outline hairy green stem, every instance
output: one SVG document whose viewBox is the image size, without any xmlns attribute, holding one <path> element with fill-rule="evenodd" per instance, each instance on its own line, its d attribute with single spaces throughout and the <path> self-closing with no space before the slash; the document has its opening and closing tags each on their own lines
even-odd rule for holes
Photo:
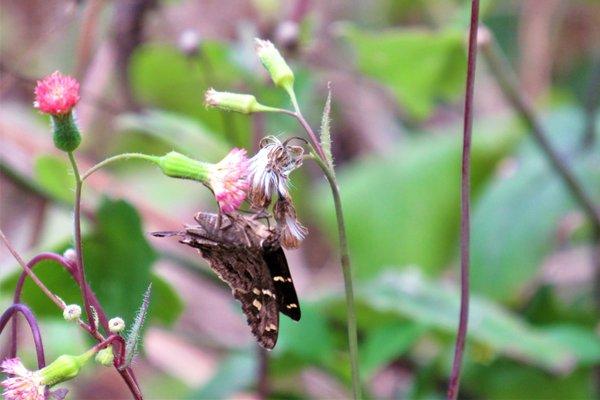
<svg viewBox="0 0 600 400">
<path fill-rule="evenodd" d="M 106 159 L 100 162 L 89 169 L 81 176 L 81 181 L 85 181 L 88 177 L 98 170 L 102 168 L 107 165 L 116 161 L 134 159 L 139 159 L 154 162 L 158 162 L 159 157 L 144 154 L 140 153 L 123 153 Z"/>
<path fill-rule="evenodd" d="M 353 389 L 353 394 L 355 399 L 361 399 L 360 373 L 359 375 L 358 355 L 357 323 L 354 299 L 353 280 L 345 225 L 340 194 L 334 170 L 328 166 L 326 159 L 315 156 L 314 159 L 320 167 L 325 175 L 330 185 L 333 197 L 336 215 L 338 231 L 342 270 L 344 280 L 347 311 L 347 326 L 351 366 Z"/>
</svg>

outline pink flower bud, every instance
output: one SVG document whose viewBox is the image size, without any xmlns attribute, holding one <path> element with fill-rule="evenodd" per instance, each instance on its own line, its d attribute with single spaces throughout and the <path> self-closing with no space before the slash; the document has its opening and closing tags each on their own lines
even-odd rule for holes
<svg viewBox="0 0 600 400">
<path fill-rule="evenodd" d="M 34 107 L 47 114 L 55 116 L 69 114 L 80 98 L 79 91 L 79 84 L 77 80 L 69 76 L 63 75 L 57 71 L 37 82 L 35 90 L 35 98 Z"/>
</svg>

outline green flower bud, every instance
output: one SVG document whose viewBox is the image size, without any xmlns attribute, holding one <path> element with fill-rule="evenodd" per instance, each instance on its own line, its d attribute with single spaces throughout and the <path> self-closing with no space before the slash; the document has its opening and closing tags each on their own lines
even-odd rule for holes
<svg viewBox="0 0 600 400">
<path fill-rule="evenodd" d="M 208 107 L 212 107 L 227 111 L 232 111 L 247 114 L 258 112 L 263 112 L 274 111 L 274 108 L 260 104 L 254 96 L 249 94 L 242 94 L 226 92 L 220 92 L 211 88 L 205 92 L 205 105 Z"/>
<path fill-rule="evenodd" d="M 65 114 L 52 115 L 53 139 L 54 143 L 57 148 L 66 152 L 71 152 L 78 148 L 81 142 L 81 136 L 78 128 L 75 122 L 72 112 Z"/>
<path fill-rule="evenodd" d="M 202 182 L 207 182 L 210 171 L 209 164 L 198 161 L 185 156 L 177 152 L 171 152 L 159 158 L 158 159 L 158 164 L 164 174 L 171 177 L 194 180 Z"/>
<path fill-rule="evenodd" d="M 289 92 L 292 90 L 294 81 L 294 74 L 280 53 L 270 41 L 263 40 L 256 38 L 256 51 L 260 60 L 269 73 L 275 85 L 284 89 Z"/>
<path fill-rule="evenodd" d="M 109 345 L 108 347 L 102 350 L 101 350 L 96 354 L 95 361 L 104 366 L 105 366 L 109 367 L 113 365 L 114 357 L 112 346 Z"/>
<path fill-rule="evenodd" d="M 39 376 L 43 385 L 51 386 L 75 378 L 79 373 L 81 368 L 88 362 L 95 352 L 94 350 L 91 350 L 79 356 L 66 355 L 62 355 L 49 365 L 38 371 Z"/>
</svg>

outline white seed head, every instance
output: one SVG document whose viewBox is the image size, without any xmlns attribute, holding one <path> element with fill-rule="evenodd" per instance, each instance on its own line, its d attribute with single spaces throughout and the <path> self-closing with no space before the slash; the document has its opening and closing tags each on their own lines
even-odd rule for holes
<svg viewBox="0 0 600 400">
<path fill-rule="evenodd" d="M 109 329 L 111 333 L 118 333 L 124 330 L 125 326 L 125 323 L 123 319 L 119 317 L 115 317 L 115 318 L 110 319 L 108 325 L 109 325 Z"/>
<path fill-rule="evenodd" d="M 81 314 L 82 311 L 80 306 L 76 304 L 71 304 L 66 306 L 63 310 L 63 316 L 65 320 L 70 321 L 78 320 L 80 318 Z"/>
</svg>

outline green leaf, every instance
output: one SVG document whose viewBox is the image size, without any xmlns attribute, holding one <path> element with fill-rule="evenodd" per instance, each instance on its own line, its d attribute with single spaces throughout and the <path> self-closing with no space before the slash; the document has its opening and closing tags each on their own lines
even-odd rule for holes
<svg viewBox="0 0 600 400">
<path fill-rule="evenodd" d="M 478 366 L 472 369 L 472 373 L 465 373 L 463 379 L 465 389 L 475 394 L 474 398 L 485 398 L 491 400 L 519 399 L 538 400 L 589 399 L 593 398 L 592 383 L 591 379 L 592 375 L 590 371 L 583 369 L 577 370 L 573 373 L 562 377 L 553 376 L 532 367 L 517 364 L 509 360 L 500 360 L 490 366 Z"/>
<path fill-rule="evenodd" d="M 175 150 L 208 161 L 216 161 L 227 153 L 229 147 L 226 141 L 220 136 L 211 131 L 200 122 L 178 114 L 157 110 L 150 110 L 140 114 L 127 114 L 120 116 L 117 121 L 119 129 L 140 131 L 162 140 Z"/>
<path fill-rule="evenodd" d="M 222 90 L 229 89 L 244 75 L 232 62 L 229 49 L 225 45 L 215 42 L 203 41 L 201 58 L 188 59 L 176 48 L 163 45 L 150 44 L 141 47 L 134 53 L 129 68 L 130 77 L 133 90 L 137 98 L 147 105 L 184 115 L 203 123 L 209 131 L 220 132 L 224 138 L 230 138 L 238 145 L 247 143 L 243 137 L 231 137 L 235 132 L 248 132 L 249 119 L 232 113 L 227 115 L 204 107 L 204 92 L 211 87 Z"/>
<path fill-rule="evenodd" d="M 418 265 L 430 274 L 436 274 L 450 262 L 456 253 L 458 239 L 461 141 L 458 131 L 456 135 L 427 135 L 391 148 L 386 155 L 358 160 L 339 171 L 338 177 L 344 209 L 350 250 L 356 276 L 361 279 L 375 276 L 382 267 L 393 265 Z M 475 196 L 491 174 L 497 161 L 507 153 L 518 136 L 515 130 L 505 133 L 479 124 L 473 139 L 472 158 L 472 188 Z M 323 185 L 316 207 L 320 217 L 318 221 L 324 223 L 333 238 L 337 233 L 329 188 Z"/>
<path fill-rule="evenodd" d="M 75 182 L 71 167 L 66 159 L 50 155 L 42 155 L 35 160 L 34 171 L 35 179 L 41 188 L 53 198 L 68 203 L 73 203 L 73 189 L 75 186 Z"/>
<path fill-rule="evenodd" d="M 495 181 L 476 204 L 472 222 L 472 268 L 471 283 L 474 291 L 504 302 L 516 302 L 537 274 L 543 259 L 554 250 L 554 239 L 558 221 L 569 212 L 579 209 L 566 187 L 534 144 L 529 139 L 521 146 L 517 160 L 517 169 L 508 177 Z M 568 160 L 586 190 L 596 201 L 600 201 L 600 146 L 579 154 L 574 153 L 579 145 L 582 130 L 581 115 L 573 110 L 562 110 L 545 121 L 554 146 L 563 154 L 572 154 Z"/>
<path fill-rule="evenodd" d="M 231 355 L 220 363 L 220 367 L 214 377 L 199 390 L 190 394 L 187 398 L 192 399 L 221 399 L 230 398 L 232 394 L 236 393 L 251 386 L 255 382 L 257 367 L 257 359 L 256 355 L 248 353 L 237 353 Z"/>
<path fill-rule="evenodd" d="M 531 326 L 519 317 L 507 311 L 498 305 L 483 298 L 474 296 L 471 299 L 469 325 L 469 339 L 491 350 L 515 359 L 536 365 L 552 372 L 563 372 L 570 371 L 577 360 L 576 355 L 561 343 L 549 335 Z M 456 288 L 441 285 L 437 282 L 425 279 L 417 268 L 401 272 L 391 270 L 361 287 L 359 293 L 362 300 L 379 311 L 390 311 L 411 319 L 418 323 L 434 327 L 451 335 L 455 335 L 458 322 L 457 317 L 459 313 L 459 294 Z"/>
<path fill-rule="evenodd" d="M 394 321 L 379 326 L 369 332 L 365 339 L 365 343 L 361 346 L 361 373 L 366 377 L 372 376 L 377 370 L 377 369 L 386 365 L 391 361 L 399 357 L 409 349 L 422 335 L 427 330 L 425 326 L 410 322 Z"/>
<path fill-rule="evenodd" d="M 158 305 L 150 307 L 150 320 L 168 325 L 173 323 L 181 312 L 183 307 L 182 301 L 172 287 L 165 281 L 151 272 L 151 267 L 156 258 L 155 252 L 148 244 L 141 226 L 139 216 L 132 206 L 121 200 L 115 201 L 104 199 L 96 215 L 96 226 L 92 234 L 84 238 L 84 259 L 87 279 L 104 308 L 108 317 L 120 316 L 129 324 L 133 323 L 135 314 L 147 286 L 151 281 L 154 289 L 154 302 Z M 49 288 L 67 303 L 82 304 L 79 288 L 67 272 L 54 262 L 44 261 L 35 267 L 34 272 Z M 27 278 L 23 293 L 23 301 L 31 307 L 37 316 L 62 318 L 62 315 L 53 303 L 45 297 L 31 280 Z M 6 277 L 0 284 L 1 293 L 11 293 L 14 289 L 21 270 L 18 270 Z M 60 254 L 65 250 L 66 245 L 53 250 Z"/>
<path fill-rule="evenodd" d="M 600 341 L 597 334 L 591 329 L 587 329 L 581 326 L 562 324 L 549 327 L 544 327 L 543 331 L 577 355 L 580 365 L 592 366 L 600 362 Z"/>
<path fill-rule="evenodd" d="M 361 71 L 390 87 L 401 105 L 415 118 L 425 118 L 431 113 L 438 99 L 451 100 L 458 97 L 464 87 L 466 58 L 464 46 L 464 33 L 460 30 L 442 31 L 438 32 L 410 29 L 398 29 L 381 32 L 367 32 L 348 26 L 343 33 L 356 52 L 358 66 Z"/>
<path fill-rule="evenodd" d="M 280 331 L 277 345 L 274 350 L 275 356 L 284 355 L 289 353 L 297 356 L 301 361 L 310 362 L 321 363 L 331 358 L 334 347 L 334 343 L 331 330 L 328 325 L 326 317 L 321 311 L 318 303 L 302 302 L 302 317 L 300 321 L 295 322 L 286 317 L 282 317 L 280 321 Z"/>
</svg>

